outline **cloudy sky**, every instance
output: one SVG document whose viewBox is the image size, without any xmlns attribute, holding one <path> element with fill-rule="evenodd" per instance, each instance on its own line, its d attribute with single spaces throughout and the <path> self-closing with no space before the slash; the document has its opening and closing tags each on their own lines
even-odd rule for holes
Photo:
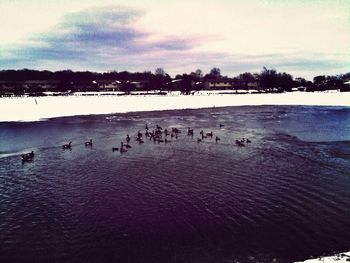
<svg viewBox="0 0 350 263">
<path fill-rule="evenodd" d="M 139 1 L 109 0 L 0 0 L 0 69 L 16 69 L 27 68 L 57 70 L 65 69 L 103 71 L 115 70 L 144 71 L 162 67 L 171 75 L 202 69 L 205 73 L 214 67 L 219 67 L 224 75 L 234 76 L 245 71 L 259 72 L 264 66 L 311 79 L 316 75 L 345 73 L 350 71 L 350 0 L 195 0 L 145 0 Z"/>
</svg>

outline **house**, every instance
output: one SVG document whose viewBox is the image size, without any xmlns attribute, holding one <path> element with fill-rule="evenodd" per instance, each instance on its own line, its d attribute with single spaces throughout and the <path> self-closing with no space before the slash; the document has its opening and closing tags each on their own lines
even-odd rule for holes
<svg viewBox="0 0 350 263">
<path fill-rule="evenodd" d="M 136 90 L 145 90 L 146 86 L 147 88 L 148 81 L 130 81 L 130 83 L 134 88 Z"/>
<path fill-rule="evenodd" d="M 232 89 L 237 90 L 235 91 L 242 90 L 246 90 L 248 89 L 247 85 L 247 81 L 240 79 L 233 79 L 231 83 L 232 85 Z"/>
<path fill-rule="evenodd" d="M 75 92 L 95 91 L 98 90 L 98 86 L 96 81 L 87 81 L 82 80 L 78 81 L 73 81 L 71 82 L 72 88 Z"/>
<path fill-rule="evenodd" d="M 249 90 L 253 89 L 256 90 L 260 90 L 260 83 L 257 81 L 250 81 L 246 83 L 246 85 Z"/>
<path fill-rule="evenodd" d="M 204 83 L 204 88 L 208 90 L 218 90 L 231 89 L 232 87 L 232 80 L 227 78 L 228 79 L 214 79 L 206 80 Z"/>
<path fill-rule="evenodd" d="M 350 80 L 346 81 L 345 81 L 343 86 L 344 87 L 339 90 L 342 92 L 350 92 Z"/>
<path fill-rule="evenodd" d="M 101 91 L 119 91 L 122 85 L 122 82 L 117 80 L 100 80 L 96 81 L 98 88 Z"/>
</svg>

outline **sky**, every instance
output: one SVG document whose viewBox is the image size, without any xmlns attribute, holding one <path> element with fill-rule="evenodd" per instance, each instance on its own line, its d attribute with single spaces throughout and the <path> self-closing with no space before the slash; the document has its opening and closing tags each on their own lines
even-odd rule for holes
<svg viewBox="0 0 350 263">
<path fill-rule="evenodd" d="M 235 76 L 244 72 L 260 72 L 263 67 L 272 68 L 280 72 L 287 72 L 296 77 L 303 77 L 310 80 L 317 75 L 333 75 L 350 72 L 350 0 L 200 0 L 145 0 L 139 1 L 109 0 L 0 0 L 0 69 L 19 69 L 26 68 L 44 70 L 86 70 L 102 72 L 111 70 L 136 72 L 153 71 L 160 66 L 173 77 L 177 74 L 188 73 L 200 69 L 206 74 L 213 67 L 220 67 L 222 75 Z"/>
</svg>

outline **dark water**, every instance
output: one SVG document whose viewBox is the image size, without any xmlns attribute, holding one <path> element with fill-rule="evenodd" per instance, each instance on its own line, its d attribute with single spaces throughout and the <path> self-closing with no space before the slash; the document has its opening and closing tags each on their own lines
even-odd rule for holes
<svg viewBox="0 0 350 263">
<path fill-rule="evenodd" d="M 310 107 L 262 106 L 207 109 L 59 118 L 46 121 L 29 123 L 0 123 L 0 262 L 266 262 L 288 262 L 350 249 L 350 108 L 332 107 Z M 134 136 L 138 130 L 143 130 L 145 123 L 153 128 L 157 124 L 166 127 L 177 127 L 183 130 L 178 139 L 168 144 L 157 144 L 147 141 L 139 146 L 132 138 L 132 148 L 127 153 L 111 152 L 112 146 L 118 147 L 127 133 Z M 212 138 L 198 144 L 195 140 L 201 129 L 213 132 L 222 139 L 217 145 Z M 20 153 L 35 150 L 34 162 L 21 164 Z M 234 140 L 242 137 L 250 138 L 253 142 L 247 147 L 235 147 Z M 72 150 L 63 151 L 60 145 L 71 140 L 73 145 Z M 195 129 L 194 140 L 184 133 L 189 126 Z M 83 143 L 93 137 L 93 148 L 86 148 Z M 226 125 L 220 130 L 219 123 Z"/>
</svg>

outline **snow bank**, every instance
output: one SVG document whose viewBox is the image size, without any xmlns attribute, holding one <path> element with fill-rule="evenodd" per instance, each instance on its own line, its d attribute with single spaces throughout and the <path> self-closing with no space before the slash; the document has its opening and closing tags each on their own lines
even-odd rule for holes
<svg viewBox="0 0 350 263">
<path fill-rule="evenodd" d="M 350 260 L 350 250 L 349 252 L 337 254 L 332 256 L 316 258 L 317 259 L 310 259 L 302 262 L 305 263 L 322 263 L 339 262 L 337 263 L 349 262 Z M 302 263 L 300 262 L 294 262 L 297 263 Z"/>
<path fill-rule="evenodd" d="M 157 95 L 107 96 L 58 96 L 36 97 L 12 97 L 0 98 L 0 121 L 34 121 L 54 117 L 78 115 L 100 114 L 119 113 L 135 111 L 146 111 L 175 109 L 217 107 L 228 106 L 257 105 L 310 105 L 345 106 L 350 106 L 350 93 L 312 93 L 298 92 L 275 94 L 229 94 L 207 93 L 202 92 L 191 95 L 181 95 L 177 94 Z"/>
</svg>

